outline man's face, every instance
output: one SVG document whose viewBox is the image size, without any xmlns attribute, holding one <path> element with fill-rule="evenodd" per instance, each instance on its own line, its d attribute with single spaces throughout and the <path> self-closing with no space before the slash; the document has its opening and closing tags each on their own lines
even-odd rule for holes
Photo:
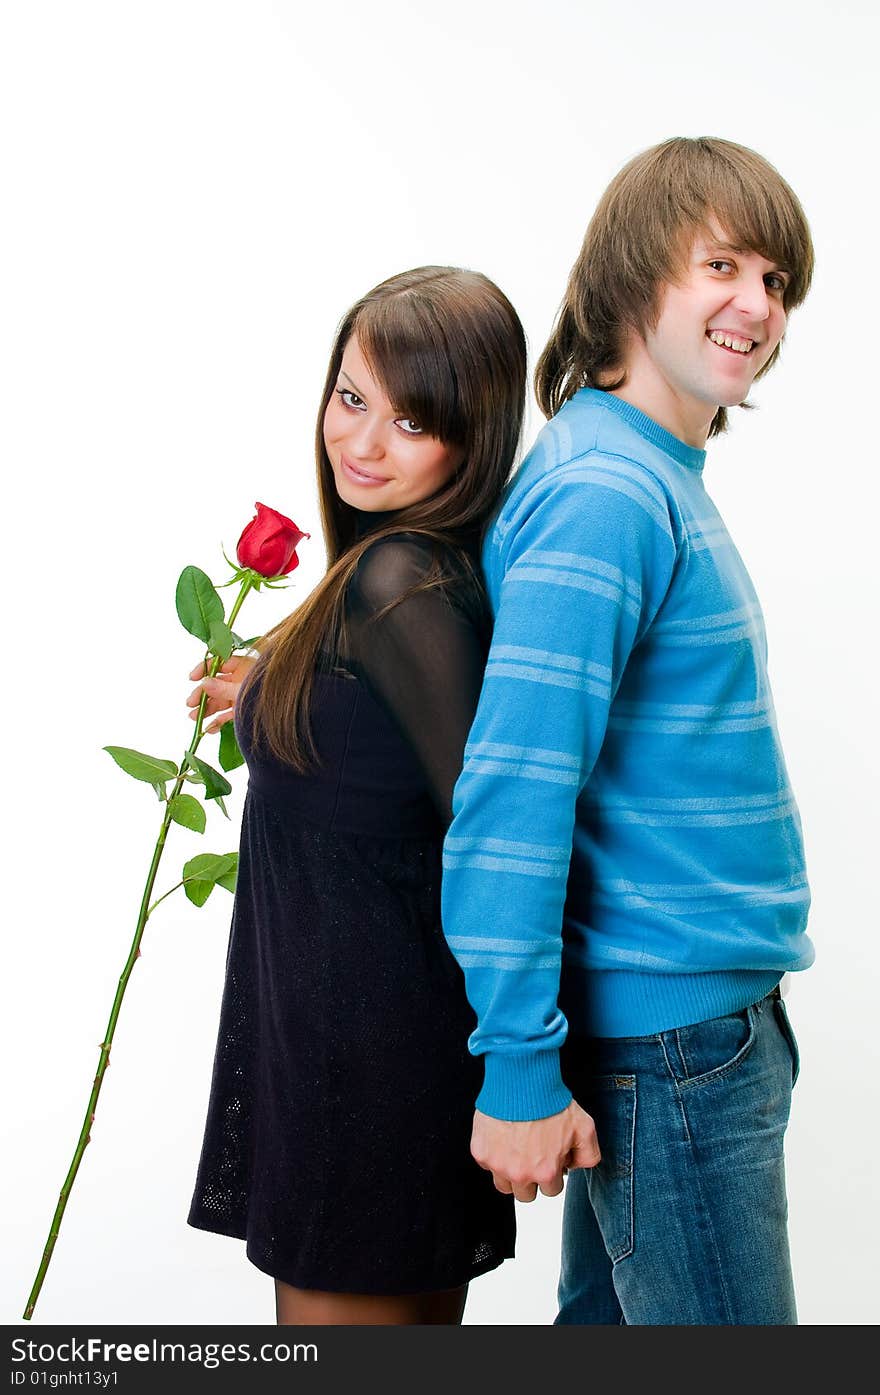
<svg viewBox="0 0 880 1395">
<path fill-rule="evenodd" d="M 782 302 L 790 273 L 759 254 L 732 246 L 733 240 L 713 219 L 708 229 L 694 236 L 679 280 L 663 287 L 657 323 L 641 336 L 645 350 L 637 355 L 639 376 L 648 379 L 653 395 L 663 401 L 689 426 L 704 421 L 707 428 L 719 406 L 729 407 L 745 401 L 755 376 L 774 352 L 785 329 L 786 313 Z"/>
</svg>

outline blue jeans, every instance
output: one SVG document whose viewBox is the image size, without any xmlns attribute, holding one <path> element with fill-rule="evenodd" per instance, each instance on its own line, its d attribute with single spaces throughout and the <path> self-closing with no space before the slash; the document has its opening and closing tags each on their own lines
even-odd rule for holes
<svg viewBox="0 0 880 1395">
<path fill-rule="evenodd" d="M 596 1168 L 571 1172 L 566 1183 L 558 1324 L 695 1325 L 789 1325 L 797 1322 L 788 1245 L 783 1142 L 798 1065 L 797 1044 L 778 990 L 742 1012 L 643 1038 L 569 1039 L 563 1051 L 563 1074 L 576 1099 L 594 1118 L 603 1161 Z"/>
</svg>

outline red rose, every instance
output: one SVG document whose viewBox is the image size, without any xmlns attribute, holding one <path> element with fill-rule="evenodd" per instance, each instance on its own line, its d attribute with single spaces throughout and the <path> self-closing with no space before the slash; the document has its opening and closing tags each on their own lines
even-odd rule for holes
<svg viewBox="0 0 880 1395">
<path fill-rule="evenodd" d="M 244 528 L 237 545 L 237 556 L 240 564 L 267 578 L 288 574 L 298 566 L 299 560 L 296 554 L 296 548 L 299 542 L 310 535 L 301 531 L 291 520 L 275 510 L 257 501 L 257 516 Z"/>
</svg>

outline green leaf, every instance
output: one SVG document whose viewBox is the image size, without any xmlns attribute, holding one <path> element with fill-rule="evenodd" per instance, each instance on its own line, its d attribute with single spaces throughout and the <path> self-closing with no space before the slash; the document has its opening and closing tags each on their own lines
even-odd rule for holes
<svg viewBox="0 0 880 1395">
<path fill-rule="evenodd" d="M 223 661 L 229 658 L 235 646 L 233 634 L 225 623 L 221 620 L 212 620 L 210 625 L 209 638 L 209 647 L 213 654 L 219 655 Z"/>
<path fill-rule="evenodd" d="M 226 818 L 230 819 L 224 800 L 222 796 L 217 796 L 215 801 L 218 806 Z"/>
<path fill-rule="evenodd" d="M 185 863 L 183 871 L 184 877 L 194 877 L 214 881 L 237 867 L 238 853 L 233 852 L 225 854 L 201 853 L 196 855 Z"/>
<path fill-rule="evenodd" d="M 192 903 L 198 906 L 204 905 L 215 885 L 219 883 L 221 877 L 227 879 L 235 874 L 237 867 L 237 853 L 222 855 L 205 853 L 195 856 L 184 865 L 183 872 L 185 893 Z"/>
<path fill-rule="evenodd" d="M 235 858 L 235 865 L 230 871 L 216 878 L 216 884 L 234 893 L 236 887 L 238 864 L 238 854 L 234 854 Z"/>
<path fill-rule="evenodd" d="M 222 602 L 209 577 L 197 567 L 189 566 L 183 570 L 178 581 L 175 598 L 179 619 L 186 630 L 208 644 L 212 622 L 224 620 L 224 610 Z"/>
<path fill-rule="evenodd" d="M 203 906 L 213 890 L 215 883 L 211 881 L 199 880 L 191 880 L 184 883 L 184 888 L 187 898 L 195 905 L 199 907 Z"/>
<path fill-rule="evenodd" d="M 171 800 L 169 807 L 171 818 L 180 825 L 199 833 L 204 833 L 206 825 L 206 813 L 204 807 L 200 801 L 191 795 L 180 793 Z"/>
<path fill-rule="evenodd" d="M 232 787 L 228 780 L 205 761 L 193 754 L 188 754 L 187 760 L 203 779 L 206 792 L 205 799 L 216 799 L 221 796 L 231 793 Z"/>
<path fill-rule="evenodd" d="M 173 761 L 159 759 L 132 749 L 119 746 L 105 746 L 104 748 L 124 771 L 133 777 L 151 784 L 164 786 L 164 782 L 178 774 L 178 769 Z M 164 791 L 160 797 L 164 798 Z"/>
<path fill-rule="evenodd" d="M 231 719 L 223 725 L 220 732 L 219 753 L 219 762 L 222 769 L 228 772 L 237 768 L 244 763 L 244 758 L 239 747 L 235 733 L 234 723 Z"/>
<path fill-rule="evenodd" d="M 153 787 L 160 802 L 165 802 L 167 795 L 164 784 L 156 782 L 157 783 L 153 783 Z"/>
</svg>

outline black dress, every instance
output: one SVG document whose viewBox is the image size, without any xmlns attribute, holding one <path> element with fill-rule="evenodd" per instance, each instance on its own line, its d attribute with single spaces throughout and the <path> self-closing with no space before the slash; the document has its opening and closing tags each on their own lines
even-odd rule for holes
<svg viewBox="0 0 880 1395">
<path fill-rule="evenodd" d="M 475 1019 L 440 924 L 441 848 L 468 730 L 475 711 L 488 644 L 485 603 L 450 549 L 439 556 L 446 583 L 415 595 L 405 595 L 430 569 L 433 544 L 400 534 L 369 547 L 347 594 L 347 651 L 317 676 L 313 727 L 322 764 L 305 776 L 253 746 L 247 713 L 259 680 L 259 664 L 236 710 L 235 730 L 249 770 L 225 987 L 204 1140 L 189 1224 L 244 1239 L 254 1266 L 293 1286 L 335 1292 L 394 1294 L 455 1288 L 514 1254 L 514 1203 L 469 1156 L 470 1131 L 482 1067 L 466 1050 Z"/>
</svg>

